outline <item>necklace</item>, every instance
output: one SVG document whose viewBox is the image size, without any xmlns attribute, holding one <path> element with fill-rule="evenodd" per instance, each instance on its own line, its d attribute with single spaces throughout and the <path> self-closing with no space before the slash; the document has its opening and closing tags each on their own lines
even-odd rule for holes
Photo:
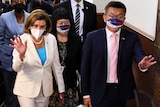
<svg viewBox="0 0 160 107">
<path fill-rule="evenodd" d="M 31 36 L 32 41 L 36 44 L 38 45 L 41 44 L 44 38 L 42 37 L 40 41 L 38 42 L 36 42 Z"/>
</svg>

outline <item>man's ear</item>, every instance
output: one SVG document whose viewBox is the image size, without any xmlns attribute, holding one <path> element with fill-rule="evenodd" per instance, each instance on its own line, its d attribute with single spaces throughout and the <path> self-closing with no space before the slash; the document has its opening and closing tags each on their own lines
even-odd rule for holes
<svg viewBox="0 0 160 107">
<path fill-rule="evenodd" d="M 124 21 L 126 18 L 127 17 L 124 17 Z"/>
<path fill-rule="evenodd" d="M 107 15 L 103 14 L 103 20 L 106 24 L 107 19 L 106 21 L 106 16 Z"/>
</svg>

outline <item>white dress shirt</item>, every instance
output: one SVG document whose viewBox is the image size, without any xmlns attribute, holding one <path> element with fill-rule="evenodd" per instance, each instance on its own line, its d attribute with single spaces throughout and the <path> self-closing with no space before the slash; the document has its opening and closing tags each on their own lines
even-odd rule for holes
<svg viewBox="0 0 160 107">
<path fill-rule="evenodd" d="M 79 6 L 80 12 L 80 22 L 79 33 L 80 37 L 83 33 L 83 29 L 84 17 L 84 12 L 83 11 L 84 7 L 83 0 L 81 0 L 78 4 L 75 0 L 71 0 L 71 5 L 73 14 L 72 12 L 74 20 L 75 23 L 76 12 L 77 6 L 77 4 L 81 5 Z"/>
<path fill-rule="evenodd" d="M 110 63 L 111 57 L 110 58 L 111 54 L 110 56 L 111 50 L 112 45 L 111 47 L 112 41 L 112 36 L 113 32 L 112 32 L 107 29 L 106 30 L 107 45 L 107 83 L 111 83 L 109 79 L 110 71 L 110 65 L 109 67 Z M 116 35 L 117 39 L 117 51 L 119 48 L 119 43 L 120 33 L 121 29 L 120 29 L 116 32 L 117 36 Z M 116 82 L 118 83 L 118 78 Z M 117 54 L 118 54 L 118 53 L 117 52 Z"/>
</svg>

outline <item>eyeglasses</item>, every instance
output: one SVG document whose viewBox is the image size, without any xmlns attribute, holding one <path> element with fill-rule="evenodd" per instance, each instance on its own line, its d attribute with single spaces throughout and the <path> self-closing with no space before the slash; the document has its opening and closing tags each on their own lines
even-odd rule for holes
<svg viewBox="0 0 160 107">
<path fill-rule="evenodd" d="M 116 18 L 120 20 L 122 20 L 126 17 L 122 15 L 115 16 L 115 15 L 108 14 L 110 15 L 105 15 L 111 18 L 112 20 L 112 18 Z"/>
</svg>

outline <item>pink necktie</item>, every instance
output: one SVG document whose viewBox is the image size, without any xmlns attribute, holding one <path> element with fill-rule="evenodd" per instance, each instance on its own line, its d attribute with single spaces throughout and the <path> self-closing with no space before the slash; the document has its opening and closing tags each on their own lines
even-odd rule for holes
<svg viewBox="0 0 160 107">
<path fill-rule="evenodd" d="M 118 56 L 117 43 L 117 37 L 116 39 L 117 34 L 112 34 L 112 38 L 111 51 L 110 65 L 110 73 L 109 78 L 111 83 L 115 83 L 117 78 L 117 62 Z"/>
</svg>

